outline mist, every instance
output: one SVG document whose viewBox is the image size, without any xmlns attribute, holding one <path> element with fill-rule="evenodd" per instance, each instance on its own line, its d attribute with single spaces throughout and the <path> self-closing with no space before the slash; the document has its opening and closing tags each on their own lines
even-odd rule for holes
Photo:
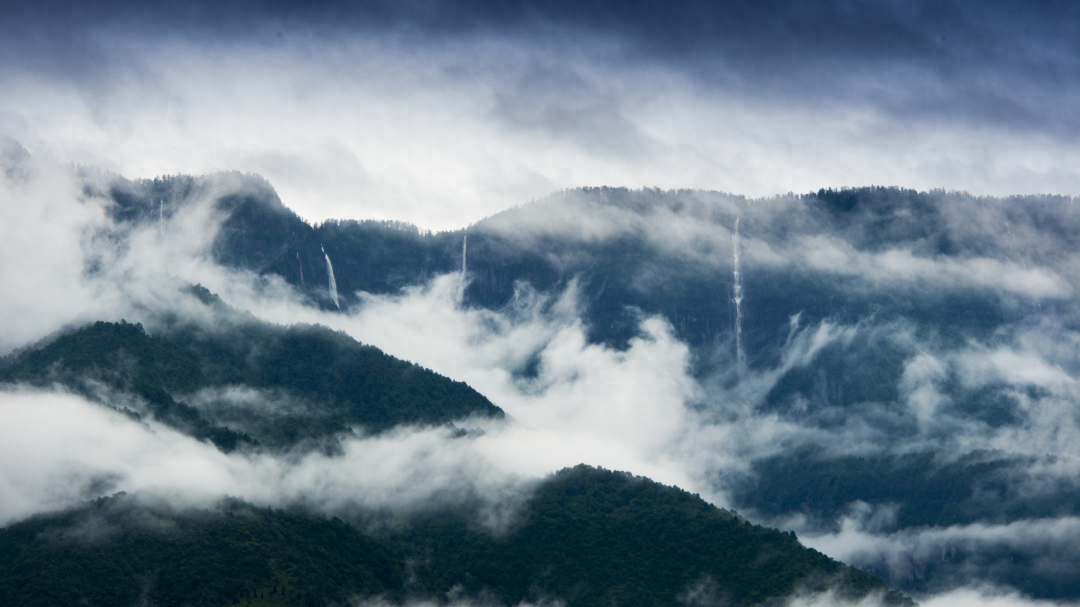
<svg viewBox="0 0 1080 607">
<path fill-rule="evenodd" d="M 850 504 L 835 528 L 801 516 L 777 515 L 747 507 L 739 488 L 760 474 L 758 463 L 812 449 L 831 457 L 890 457 L 933 450 L 941 466 L 982 449 L 1035 458 L 1010 468 L 1008 505 L 1038 504 L 1073 490 L 1080 428 L 1072 409 L 1078 395 L 1071 314 L 1039 313 L 976 339 L 952 340 L 902 318 L 868 316 L 855 320 L 799 313 L 784 320 L 783 339 L 767 360 L 751 346 L 748 367 L 738 377 L 733 370 L 733 334 L 704 348 L 688 346 L 663 315 L 639 315 L 637 335 L 620 348 L 589 340 L 583 283 L 573 278 L 560 290 L 543 292 L 521 282 L 510 304 L 497 310 L 465 305 L 462 299 L 469 276 L 456 271 L 393 294 L 349 293 L 358 303 L 344 312 L 321 310 L 284 279 L 219 266 L 211 252 L 222 217 L 213 201 L 245 183 L 227 174 L 212 177 L 193 199 L 162 213 L 160 223 L 112 224 L 100 198 L 85 194 L 83 174 L 33 157 L 20 165 L 26 173 L 4 182 L 6 200 L 47 201 L 46 212 L 20 215 L 21 225 L 4 244 L 4 259 L 22 261 L 4 269 L 13 312 L 3 320 L 8 353 L 62 329 L 98 319 L 141 321 L 149 332 L 166 331 L 177 315 L 210 331 L 228 331 L 237 317 L 216 312 L 182 289 L 202 283 L 239 313 L 277 324 L 318 323 L 470 385 L 508 413 L 506 421 L 460 420 L 464 435 L 446 428 L 400 427 L 386 434 L 341 436 L 339 452 L 222 452 L 149 419 L 139 422 L 72 394 L 8 386 L 1 394 L 3 524 L 119 491 L 162 496 L 177 505 L 211 505 L 224 494 L 262 505 L 299 506 L 372 525 L 371 512 L 385 525 L 439 506 L 470 507 L 482 526 L 504 529 L 537 482 L 555 470 L 583 463 L 632 472 L 691 491 L 763 523 L 797 531 L 804 544 L 848 562 L 900 572 L 950 550 L 989 552 L 1005 548 L 1032 555 L 1034 567 L 1053 571 L 1041 554 L 1069 555 L 1080 530 L 1074 514 L 1063 512 L 924 529 L 900 527 L 889 505 Z M 515 235 L 526 245 L 537 235 L 590 243 L 642 231 L 658 251 L 682 258 L 703 271 L 731 272 L 731 215 L 739 215 L 743 270 L 751 280 L 744 309 L 753 320 L 757 296 L 752 278 L 762 271 L 832 276 L 853 287 L 849 296 L 903 291 L 917 284 L 931 301 L 945 293 L 977 293 L 1023 308 L 1073 299 L 1071 256 L 1058 254 L 1023 219 L 1012 216 L 1012 240 L 946 259 L 926 252 L 921 241 L 899 241 L 868 251 L 857 235 L 833 236 L 834 243 L 776 236 L 823 229 L 795 199 L 747 200 L 702 194 L 698 206 L 638 212 L 597 206 L 582 221 L 550 222 L 524 205 L 525 225 L 500 216 L 475 228 Z M 798 395 L 769 404 L 787 376 L 826 365 L 832 357 L 882 349 L 897 353 L 896 402 L 850 402 L 839 424 L 840 403 L 824 406 Z M 195 406 L 215 406 L 218 420 L 257 410 L 271 417 L 294 406 L 288 397 L 236 388 L 189 396 Z M 956 600 L 1027 604 L 1019 595 L 982 589 L 983 574 L 972 568 L 971 581 L 930 588 L 920 597 L 930 602 Z M 993 425 L 961 408 L 966 394 L 1003 389 L 1019 422 Z M 29 233 L 56 233 L 65 246 L 34 248 L 35 256 L 23 256 Z M 940 227 L 957 239 L 977 237 L 961 222 Z M 832 604 L 833 598 L 797 598 L 793 604 Z"/>
<path fill-rule="evenodd" d="M 259 16 L 231 7 L 193 6 L 191 15 L 146 11 L 140 19 L 125 15 L 121 3 L 68 23 L 26 11 L 24 32 L 13 30 L 5 45 L 0 80 L 8 93 L 0 105 L 0 131 L 20 140 L 35 155 L 99 166 L 132 177 L 237 170 L 265 175 L 304 218 L 364 217 L 410 221 L 431 229 L 459 228 L 505 208 L 568 187 L 587 185 L 712 189 L 757 197 L 829 187 L 885 184 L 970 191 L 975 194 L 1078 193 L 1075 113 L 1065 110 L 1077 96 L 1076 83 L 1054 75 L 1068 72 L 1075 42 L 1058 19 L 1032 11 L 1019 20 L 1004 2 L 966 11 L 919 5 L 908 11 L 866 6 L 865 22 L 830 2 L 811 10 L 780 3 L 773 15 L 695 5 L 660 21 L 600 4 L 587 11 L 510 5 L 505 15 L 481 7 L 434 3 L 428 16 L 408 8 L 330 7 Z M 1006 36 L 1022 36 L 1015 55 L 1003 55 L 996 42 Z M 461 27 L 438 25 L 437 14 Z"/>
<path fill-rule="evenodd" d="M 236 310 L 268 323 L 319 323 L 474 387 L 509 414 L 506 421 L 462 420 L 463 438 L 444 428 L 401 427 L 386 435 L 341 436 L 341 453 L 222 453 L 150 419 L 141 424 L 71 393 L 4 386 L 0 398 L 0 525 L 118 491 L 160 493 L 184 503 L 207 504 L 227 493 L 266 506 L 301 503 L 335 517 L 359 510 L 409 512 L 436 504 L 479 503 L 484 524 L 497 529 L 544 475 L 582 462 L 639 474 L 686 489 L 758 521 L 796 531 L 803 542 L 839 559 L 902 574 L 952 548 L 976 552 L 1007 547 L 1031 556 L 1038 571 L 1053 571 L 1043 552 L 1076 562 L 1077 513 L 1044 505 L 1074 493 L 1080 438 L 1076 300 L 1080 278 L 1074 194 L 1080 194 L 1075 35 L 1072 16 L 996 2 L 847 8 L 845 3 L 735 11 L 696 5 L 661 18 L 600 3 L 568 11 L 559 3 L 488 8 L 439 2 L 401 8 L 327 6 L 290 12 L 273 5 L 257 16 L 229 4 L 130 15 L 125 2 L 57 19 L 30 9 L 0 25 L 0 131 L 27 148 L 0 148 L 0 356 L 95 320 L 142 322 L 152 334 L 179 318 L 224 332 L 235 322 L 181 292 L 186 285 L 203 284 Z M 211 251 L 222 217 L 215 198 L 238 188 L 236 176 L 219 171 L 258 173 L 308 222 L 340 218 L 390 219 L 511 239 L 568 269 L 584 262 L 576 248 L 633 234 L 661 257 L 634 277 L 638 292 L 663 289 L 674 262 L 710 277 L 718 310 L 729 309 L 733 227 L 738 220 L 748 364 L 737 374 L 735 333 L 724 325 L 693 345 L 670 315 L 641 312 L 624 348 L 589 339 L 590 278 L 574 275 L 547 292 L 521 282 L 508 306 L 490 310 L 464 301 L 469 275 L 436 275 L 395 294 L 343 293 L 345 313 L 323 311 L 281 277 L 220 266 Z M 1014 514 L 919 527 L 901 525 L 901 504 L 852 502 L 824 515 L 769 511 L 739 489 L 761 479 L 769 459 L 811 453 L 825 461 L 853 458 L 890 462 L 929 451 L 936 471 L 978 454 L 1024 458 L 976 483 L 966 506 L 981 516 L 996 499 Z M 108 201 L 89 192 L 119 175 L 147 178 L 176 173 L 210 174 L 206 189 L 181 206 L 163 208 L 161 225 L 118 225 L 110 219 Z M 922 191 L 926 204 L 834 213 L 797 192 L 890 183 Z M 290 411 L 289 398 L 234 388 L 188 397 L 220 420 Z M 971 582 L 925 590 L 925 604 L 1041 605 L 1010 590 L 988 587 L 973 564 Z M 619 206 L 572 187 L 648 185 L 656 198 L 680 197 L 677 205 Z M 847 307 L 766 301 L 763 285 L 827 291 L 854 305 Z M 793 598 L 792 605 L 833 605 L 833 596 Z M 884 363 L 883 377 L 860 374 L 864 360 Z"/>
</svg>

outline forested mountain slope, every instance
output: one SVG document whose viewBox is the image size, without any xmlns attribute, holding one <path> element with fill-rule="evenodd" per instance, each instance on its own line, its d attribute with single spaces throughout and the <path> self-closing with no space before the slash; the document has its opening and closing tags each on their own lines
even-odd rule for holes
<svg viewBox="0 0 1080 607">
<path fill-rule="evenodd" d="M 211 192 L 223 220 L 213 247 L 215 258 L 225 265 L 278 275 L 326 306 L 328 276 L 324 253 L 332 260 L 337 286 L 345 305 L 358 305 L 354 292 L 393 293 L 442 273 L 460 271 L 464 253 L 469 281 L 464 298 L 471 304 L 495 309 L 509 302 L 519 281 L 545 292 L 564 288 L 572 278 L 581 283 L 592 338 L 617 345 L 636 334 L 636 311 L 667 316 L 683 340 L 706 347 L 733 331 L 736 319 L 732 307 L 734 247 L 743 248 L 740 281 L 749 301 L 740 318 L 753 365 L 774 362 L 770 355 L 793 315 L 800 314 L 804 323 L 828 318 L 855 321 L 867 315 L 929 322 L 957 337 L 984 336 L 1002 323 L 1016 321 L 1032 312 L 1024 304 L 1031 294 L 1043 300 L 1041 311 L 1053 311 L 1060 285 L 1046 272 L 1040 285 L 1022 283 L 1014 265 L 1060 263 L 1061 253 L 1079 245 L 1071 226 L 1079 220 L 1068 197 L 978 198 L 965 194 L 876 187 L 815 193 L 756 201 L 716 192 L 613 188 L 570 189 L 495 215 L 463 230 L 432 233 L 402 222 L 345 220 L 309 225 L 287 208 L 266 181 L 254 176 L 228 175 L 216 179 L 180 177 L 150 181 L 114 181 L 108 191 L 96 193 L 115 201 L 114 216 L 122 221 L 152 222 Z M 964 221 L 964 216 L 980 209 L 994 217 L 987 226 Z M 914 287 L 918 297 L 895 297 L 895 282 Z M 955 259 L 949 267 L 931 268 L 925 261 Z M 1035 247 L 1029 246 L 1035 232 L 1044 240 Z M 732 242 L 737 219 L 742 239 Z M 937 289 L 940 282 L 955 283 L 950 289 Z M 920 279 L 920 269 L 934 272 Z"/>
<path fill-rule="evenodd" d="M 682 454 L 684 470 L 757 522 L 794 526 L 804 540 L 914 592 L 941 593 L 971 583 L 1001 584 L 1039 598 L 1080 598 L 1070 567 L 1080 563 L 1073 539 L 1080 538 L 1078 422 L 1080 307 L 1080 217 L 1073 198 L 1059 196 L 983 197 L 954 192 L 872 187 L 793 194 L 755 200 L 712 191 L 602 188 L 560 191 L 453 232 L 433 233 L 399 222 L 346 220 L 309 225 L 287 208 L 264 179 L 228 174 L 135 181 L 116 179 L 85 194 L 106 204 L 121 246 L 127 229 L 168 233 L 192 206 L 209 204 L 214 216 L 207 253 L 219 266 L 276 287 L 348 323 L 372 312 L 402 311 L 415 301 L 478 325 L 465 348 L 526 335 L 500 358 L 476 357 L 513 382 L 507 393 L 524 400 L 577 379 L 580 368 L 562 377 L 551 374 L 564 357 L 557 327 L 582 326 L 587 347 L 627 353 L 667 332 L 688 347 L 685 407 L 689 427 L 733 438 L 706 442 L 697 458 Z M 1070 566 L 1047 566 L 1045 553 Z"/>
<path fill-rule="evenodd" d="M 794 535 L 756 526 L 691 494 L 632 475 L 581 466 L 555 474 L 542 482 L 505 529 L 488 530 L 458 511 L 428 513 L 402 527 L 370 534 L 340 521 L 227 501 L 211 509 L 174 509 L 162 503 L 126 496 L 100 499 L 65 512 L 38 516 L 0 531 L 0 602 L 31 606 L 129 604 L 145 600 L 157 605 L 322 605 L 352 597 L 481 599 L 506 605 L 561 600 L 570 606 L 665 605 L 718 601 L 735 606 L 772 604 L 797 594 L 832 590 L 851 600 L 879 593 L 887 604 L 912 604 L 877 579 L 799 545 Z"/>
<path fill-rule="evenodd" d="M 378 433 L 402 424 L 438 425 L 473 416 L 501 418 L 505 413 L 467 385 L 390 356 L 371 346 L 363 345 L 343 333 L 311 325 L 282 326 L 229 316 L 234 321 L 215 329 L 179 321 L 156 335 L 147 333 L 141 324 L 96 322 L 0 360 L 0 382 L 46 387 L 59 385 L 136 416 L 147 415 L 199 439 L 208 439 L 227 452 L 244 444 L 286 449 L 307 441 L 330 446 L 338 433 Z M 196 288 L 196 292 L 212 302 L 206 289 Z"/>
</svg>

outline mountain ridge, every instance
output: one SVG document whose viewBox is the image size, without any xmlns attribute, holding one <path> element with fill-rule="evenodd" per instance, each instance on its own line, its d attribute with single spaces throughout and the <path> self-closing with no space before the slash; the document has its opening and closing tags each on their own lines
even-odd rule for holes
<svg viewBox="0 0 1080 607">
<path fill-rule="evenodd" d="M 701 600 L 728 600 L 733 605 L 775 605 L 798 593 L 833 591 L 853 601 L 876 594 L 888 605 L 914 604 L 873 577 L 800 546 L 792 534 L 755 526 L 684 491 L 631 475 L 581 465 L 554 473 L 540 483 L 508 529 L 496 534 L 475 526 L 467 516 L 447 510 L 420 515 L 402 529 L 369 534 L 339 520 L 284 510 L 258 508 L 230 499 L 213 509 L 178 510 L 122 495 L 96 500 L 62 513 L 38 515 L 0 530 L 0 599 L 41 607 L 84 601 L 91 605 L 150 600 L 159 605 L 313 605 L 375 595 L 397 602 L 405 598 L 460 601 L 474 596 L 483 603 L 518 604 L 524 601 L 563 600 L 570 606 L 684 604 L 683 594 L 698 592 Z"/>
<path fill-rule="evenodd" d="M 183 321 L 156 335 L 148 334 L 141 324 L 98 322 L 51 337 L 38 346 L 25 349 L 0 360 L 0 382 L 46 387 L 58 383 L 101 403 L 124 393 L 143 405 L 141 412 L 125 411 L 135 416 L 148 415 L 198 439 L 208 439 L 225 451 L 261 443 L 277 449 L 294 447 L 306 440 L 325 441 L 332 450 L 335 434 L 379 433 L 401 424 L 442 425 L 473 416 L 501 419 L 505 413 L 470 387 L 356 341 L 344 334 L 314 325 L 275 326 L 249 318 L 224 330 L 202 331 Z M 291 412 L 264 423 L 257 412 L 240 403 L 231 403 L 226 389 L 244 387 L 292 404 Z M 199 395 L 210 392 L 209 402 Z M 208 298 L 209 291 L 195 291 Z"/>
</svg>

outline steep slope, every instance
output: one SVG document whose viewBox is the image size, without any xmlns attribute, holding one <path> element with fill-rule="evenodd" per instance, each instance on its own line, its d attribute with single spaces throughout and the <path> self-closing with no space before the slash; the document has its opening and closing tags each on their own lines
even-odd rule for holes
<svg viewBox="0 0 1080 607">
<path fill-rule="evenodd" d="M 834 589 L 842 596 L 856 598 L 879 592 L 887 604 L 912 604 L 878 580 L 799 545 L 793 535 L 755 526 L 688 493 L 631 475 L 581 466 L 555 474 L 541 485 L 508 529 L 495 533 L 476 527 L 467 515 L 451 512 L 431 513 L 402 531 L 369 536 L 336 520 L 258 508 L 231 501 L 211 510 L 173 510 L 163 505 L 122 496 L 104 498 L 68 512 L 35 517 L 0 531 L 0 602 L 43 606 L 75 604 L 106 605 L 148 600 L 158 605 L 322 605 L 354 595 L 399 598 L 484 597 L 484 601 L 512 605 L 524 600 L 564 600 L 570 607 L 600 605 L 673 605 L 696 601 L 724 601 L 732 605 L 764 605 L 795 593 Z"/>
<path fill-rule="evenodd" d="M 224 266 L 280 276 L 308 296 L 313 304 L 336 310 L 327 292 L 329 277 L 326 256 L 332 260 L 343 308 L 358 303 L 351 295 L 359 290 L 375 293 L 393 293 L 430 277 L 460 267 L 460 235 L 422 233 L 416 226 L 392 221 L 332 221 L 312 226 L 286 207 L 266 179 L 251 174 L 223 173 L 197 177 L 184 175 L 132 181 L 115 175 L 105 186 L 87 187 L 87 194 L 110 201 L 110 216 L 120 226 L 155 226 L 194 205 L 208 202 L 220 220 L 211 249 L 214 259 Z"/>
<path fill-rule="evenodd" d="M 835 589 L 843 597 L 860 598 L 870 593 L 884 593 L 888 605 L 909 603 L 873 577 L 799 545 L 794 535 L 750 524 L 733 513 L 713 507 L 694 495 L 628 474 L 581 466 L 561 471 L 539 487 L 514 526 L 504 534 L 492 535 L 470 528 L 465 521 L 435 517 L 419 523 L 398 542 L 406 554 L 425 555 L 420 571 L 430 590 L 441 592 L 457 586 L 475 594 L 486 588 L 506 604 L 559 598 L 574 606 L 665 605 L 696 601 L 735 605 L 756 605 L 788 597 L 794 593 Z"/>
<path fill-rule="evenodd" d="M 134 498 L 121 495 L 100 499 L 66 512 L 37 516 L 0 531 L 0 603 L 6 605 L 45 606 L 74 605 L 102 606 L 148 604 L 167 606 L 279 605 L 320 606 L 358 594 L 372 595 L 394 592 L 402 585 L 402 564 L 398 556 L 347 524 L 227 501 L 213 509 L 174 509 L 161 502 L 144 503 Z"/>
<path fill-rule="evenodd" d="M 0 361 L 0 381 L 46 387 L 57 384 L 136 415 L 147 415 L 200 439 L 210 439 L 226 452 L 244 443 L 257 442 L 273 448 L 289 448 L 307 440 L 330 441 L 338 433 L 380 432 L 402 424 L 427 425 L 445 424 L 471 416 L 502 418 L 504 412 L 470 387 L 359 343 L 346 335 L 318 326 L 296 325 L 284 327 L 248 320 L 215 331 L 182 322 L 159 335 L 148 334 L 140 324 L 97 322 Z"/>
<path fill-rule="evenodd" d="M 732 230 L 739 219 L 743 263 L 741 285 L 748 300 L 740 319 L 751 366 L 773 365 L 791 317 L 799 313 L 804 324 L 829 319 L 856 322 L 871 314 L 882 320 L 903 318 L 941 326 L 953 340 L 987 336 L 1003 323 L 1016 322 L 1031 314 L 1029 293 L 1061 291 L 1050 275 L 1035 276 L 1046 284 L 1025 283 L 1018 266 L 1045 264 L 1051 270 L 1064 261 L 1054 252 L 1078 248 L 1070 199 L 1059 197 L 988 199 L 961 194 L 876 187 L 815 193 L 757 201 L 715 192 L 593 187 L 561 192 L 485 219 L 465 230 L 430 234 L 410 224 L 390 221 L 331 221 L 311 226 L 286 207 L 266 181 L 252 175 L 226 174 L 197 178 L 180 176 L 152 181 L 115 180 L 107 191 L 97 193 L 115 202 L 114 218 L 129 223 L 151 223 L 195 200 L 210 197 L 223 220 L 212 249 L 215 259 L 226 266 L 281 276 L 323 307 L 334 307 L 328 295 L 327 255 L 332 260 L 343 307 L 357 305 L 354 292 L 395 293 L 437 275 L 461 270 L 464 236 L 469 235 L 467 304 L 496 310 L 511 300 L 517 283 L 525 282 L 544 293 L 564 289 L 572 278 L 579 281 L 591 340 L 619 346 L 636 335 L 639 312 L 665 315 L 684 342 L 710 348 L 734 332 Z M 1060 312 L 1058 303 L 1041 296 L 1039 313 Z M 988 226 L 963 221 L 971 213 L 984 213 Z M 918 297 L 897 297 L 897 287 L 913 288 Z M 1042 238 L 1037 248 L 1030 247 L 1033 231 Z"/>
<path fill-rule="evenodd" d="M 493 216 L 463 230 L 435 234 L 401 222 L 344 220 L 311 226 L 286 207 L 267 181 L 253 175 L 225 174 L 130 181 L 118 178 L 97 194 L 114 202 L 113 218 L 127 223 L 152 223 L 195 200 L 211 197 L 223 220 L 212 249 L 215 259 L 226 266 L 277 275 L 328 307 L 326 254 L 331 258 L 343 306 L 356 305 L 353 292 L 395 293 L 439 274 L 461 270 L 464 235 L 469 234 L 467 304 L 496 309 L 511 300 L 517 282 L 526 282 L 543 292 L 564 288 L 571 279 L 580 279 L 591 339 L 619 346 L 635 335 L 638 311 L 666 316 L 685 342 L 710 347 L 734 331 L 732 229 L 740 219 L 743 251 L 742 287 L 749 301 L 741 318 L 751 364 L 771 365 L 793 314 L 800 314 L 804 324 L 829 319 L 855 322 L 872 313 L 882 320 L 902 318 L 931 323 L 958 339 L 987 336 L 998 326 L 1031 316 L 1031 294 L 1042 300 L 1037 313 L 1061 313 L 1053 274 L 1034 274 L 1043 284 L 1025 284 L 1017 266 L 1056 269 L 1065 261 L 1059 253 L 1080 248 L 1075 229 L 1079 217 L 1066 197 L 978 198 L 966 194 L 879 187 L 835 190 L 756 201 L 717 192 L 600 187 L 564 191 Z M 914 288 L 918 297 L 897 297 L 896 287 Z M 964 220 L 976 212 L 985 215 L 978 223 Z"/>
</svg>

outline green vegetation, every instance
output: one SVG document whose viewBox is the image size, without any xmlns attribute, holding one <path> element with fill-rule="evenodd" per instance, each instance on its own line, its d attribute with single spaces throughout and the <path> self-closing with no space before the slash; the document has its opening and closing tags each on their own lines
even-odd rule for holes
<svg viewBox="0 0 1080 607">
<path fill-rule="evenodd" d="M 100 499 L 64 513 L 37 516 L 0 531 L 0 604 L 36 607 L 76 605 L 101 606 L 149 604 L 161 606 L 322 606 L 355 594 L 390 594 L 401 585 L 401 561 L 388 549 L 341 521 L 257 508 L 230 499 L 211 510 L 174 510 L 163 504 L 144 504 L 134 498 L 121 495 Z"/>
<path fill-rule="evenodd" d="M 510 302 L 519 283 L 526 283 L 543 294 L 565 289 L 572 279 L 579 280 L 589 340 L 622 348 L 637 334 L 640 315 L 663 314 L 681 339 L 696 348 L 711 349 L 733 332 L 731 250 L 726 239 L 706 239 L 692 244 L 693 256 L 680 246 L 666 247 L 642 228 L 652 219 L 678 214 L 725 235 L 741 212 L 743 235 L 779 249 L 805 235 L 829 235 L 859 251 L 878 252 L 893 248 L 923 257 L 983 255 L 1000 258 L 1002 242 L 945 228 L 949 205 L 977 203 L 967 194 L 880 187 L 820 191 L 780 201 L 777 215 L 754 213 L 745 199 L 715 192 L 599 187 L 565 191 L 499 214 L 469 227 L 469 284 L 464 296 L 466 304 L 495 310 Z M 118 181 L 104 195 L 117 202 L 113 216 L 136 224 L 156 221 L 164 200 L 164 212 L 211 192 L 211 183 L 226 193 L 214 201 L 225 217 L 212 250 L 216 260 L 226 266 L 280 276 L 325 309 L 336 309 L 327 296 L 327 276 L 323 250 L 332 258 L 342 307 L 357 305 L 356 292 L 398 293 L 438 275 L 460 270 L 463 230 L 433 233 L 396 221 L 330 221 L 312 226 L 285 207 L 268 182 L 254 175 L 223 174 L 199 178 L 180 176 L 149 181 Z M 900 297 L 894 291 L 860 288 L 858 281 L 828 272 L 807 271 L 796 258 L 793 265 L 744 265 L 743 338 L 751 366 L 775 364 L 775 343 L 783 340 L 790 316 L 801 313 L 804 326 L 827 318 L 852 323 L 873 315 L 881 322 L 901 318 L 928 322 L 955 339 L 989 335 L 1006 317 L 1017 319 L 1025 313 L 1024 303 L 1001 293 L 937 292 L 917 286 Z M 1065 199 L 1045 198 L 1005 201 L 1003 219 L 1036 227 L 1054 242 L 1080 246 L 1080 239 L 1047 210 L 1066 204 Z M 603 238 L 574 236 L 536 226 L 546 204 L 577 206 L 589 221 L 624 220 L 619 231 Z"/>
<path fill-rule="evenodd" d="M 451 511 L 425 514 L 401 531 L 368 535 L 335 519 L 253 507 L 230 499 L 211 510 L 180 510 L 123 495 L 100 499 L 64 513 L 37 516 L 0 531 L 0 603 L 36 606 L 134 604 L 142 599 L 157 605 L 279 605 L 298 606 L 323 605 L 352 596 L 417 597 L 484 597 L 513 605 L 523 600 L 564 599 L 570 607 L 621 605 L 678 605 L 694 590 L 701 600 L 720 600 L 732 605 L 768 604 L 796 591 L 834 589 L 847 598 L 882 592 L 891 604 L 912 604 L 877 579 L 799 545 L 794 535 L 753 525 L 686 492 L 631 475 L 581 466 L 560 472 L 541 484 L 507 529 L 494 533 L 476 526 L 470 515 Z"/>
<path fill-rule="evenodd" d="M 416 524 L 410 532 L 395 540 L 405 554 L 426 555 L 420 571 L 429 591 L 444 592 L 457 585 L 474 594 L 486 588 L 506 604 L 560 597 L 574 607 L 620 605 L 673 605 L 680 594 L 698 586 L 715 594 L 704 599 L 735 605 L 754 605 L 789 596 L 796 590 L 818 591 L 835 587 L 841 595 L 854 598 L 889 590 L 877 579 L 801 546 L 792 534 L 757 526 L 681 490 L 628 474 L 581 466 L 561 471 L 539 488 L 509 532 L 496 536 L 471 528 L 465 521 L 437 516 Z M 897 593 L 889 592 L 888 602 L 906 603 Z"/>
<path fill-rule="evenodd" d="M 0 363 L 0 382 L 22 383 L 46 387 L 56 383 L 107 403 L 121 402 L 116 393 L 136 397 L 130 406 L 143 409 L 129 413 L 149 415 L 199 439 L 209 439 L 226 452 L 246 443 L 286 448 L 308 439 L 322 439 L 353 429 L 379 433 L 400 424 L 439 425 L 473 415 L 502 417 L 503 411 L 467 385 L 390 356 L 373 347 L 360 344 L 346 335 L 319 326 L 301 325 L 283 327 L 247 320 L 218 331 L 204 331 L 191 325 L 178 324 L 162 335 L 149 335 L 140 324 L 98 322 L 9 357 Z M 275 400 L 281 410 L 272 416 L 256 407 L 236 408 L 223 394 L 198 391 L 244 386 Z M 208 292 L 196 290 L 208 303 L 215 301 Z M 240 431 L 214 423 L 221 418 Z"/>
<path fill-rule="evenodd" d="M 734 324 L 730 229 L 738 215 L 743 241 L 742 343 L 751 373 L 783 369 L 765 396 L 754 402 L 761 412 L 803 427 L 826 431 L 862 426 L 885 455 L 841 458 L 785 446 L 786 453 L 754 463 L 754 474 L 740 481 L 724 479 L 740 506 L 775 519 L 800 514 L 829 529 L 859 500 L 894 512 L 896 529 L 1077 514 L 1080 483 L 1062 482 L 1025 493 L 1028 459 L 977 452 L 944 462 L 937 453 L 909 453 L 911 439 L 929 431 L 914 414 L 900 381 L 915 355 L 1011 342 L 1020 327 L 1078 326 L 1071 299 L 1033 296 L 999 279 L 1015 268 L 1049 271 L 1051 277 L 1070 276 L 1065 252 L 1080 248 L 1080 236 L 1071 199 L 1047 196 L 1003 199 L 977 198 L 963 193 L 875 187 L 821 191 L 755 202 L 715 192 L 601 187 L 562 191 L 469 226 L 467 306 L 500 309 L 521 293 L 550 297 L 576 282 L 589 341 L 626 348 L 646 315 L 662 314 L 692 351 L 692 372 L 706 384 L 733 388 Z M 333 221 L 311 226 L 286 208 L 268 184 L 250 175 L 129 182 L 105 194 L 117 201 L 116 218 L 134 223 L 156 221 L 158 211 L 205 194 L 210 180 L 233 179 L 233 188 L 214 201 L 226 217 L 213 248 L 215 259 L 226 266 L 279 276 L 324 309 L 337 309 L 329 301 L 323 247 L 333 261 L 343 309 L 358 305 L 357 291 L 391 295 L 460 268 L 463 231 L 432 233 L 399 222 Z M 269 391 L 285 388 L 306 413 L 262 422 L 227 417 L 173 390 L 163 394 L 177 402 L 166 407 L 181 425 L 188 404 L 218 431 L 237 432 L 236 445 L 250 437 L 266 445 L 294 445 L 351 428 L 344 395 L 319 396 L 350 377 L 326 376 L 313 381 L 208 380 L 214 387 L 234 383 Z M 960 428 L 978 433 L 1025 425 L 1042 406 L 1062 406 L 1038 386 L 991 384 L 974 387 L 950 368 L 932 384 L 942 398 L 936 412 L 944 422 L 932 439 Z M 1036 555 L 1004 550 L 956 554 L 897 581 L 913 591 L 951 582 L 949 571 L 993 571 L 979 580 L 1004 581 L 1037 597 L 1080 596 L 1072 579 L 1041 577 Z M 800 329 L 806 338 L 824 322 L 852 331 L 786 368 Z M 234 361 L 245 349 L 194 335 L 167 340 L 201 357 Z M 483 570 L 458 571 L 450 560 L 426 582 L 443 592 L 450 583 L 471 584 Z M 483 582 L 507 601 L 533 596 L 516 582 Z M 704 414 L 726 415 L 723 397 L 699 403 Z M 325 359 L 311 369 L 291 368 L 288 357 L 277 359 L 291 373 L 313 378 Z M 555 569 L 534 588 L 556 587 L 568 593 Z M 377 429 L 393 423 L 377 405 L 367 407 L 380 413 L 367 427 Z M 538 356 L 513 371 L 520 377 L 537 373 Z M 511 557 L 490 537 L 480 552 Z M 1065 555 L 1061 562 L 1080 563 L 1079 555 Z M 435 419 L 418 408 L 411 416 Z M 265 341 L 245 335 L 240 344 Z M 290 352 L 309 349 L 298 342 Z"/>
</svg>

